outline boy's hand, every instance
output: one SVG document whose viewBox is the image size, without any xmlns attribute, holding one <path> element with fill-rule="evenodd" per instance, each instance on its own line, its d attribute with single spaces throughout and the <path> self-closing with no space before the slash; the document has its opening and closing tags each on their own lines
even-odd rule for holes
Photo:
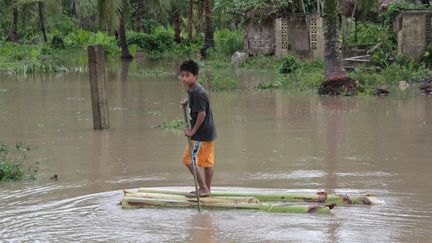
<svg viewBox="0 0 432 243">
<path fill-rule="evenodd" d="M 190 137 L 194 135 L 196 133 L 192 131 L 193 130 L 188 129 L 184 129 L 184 135 Z"/>
<path fill-rule="evenodd" d="M 188 105 L 188 101 L 189 100 L 185 99 L 181 101 L 180 102 L 180 109 L 182 109 Z"/>
</svg>

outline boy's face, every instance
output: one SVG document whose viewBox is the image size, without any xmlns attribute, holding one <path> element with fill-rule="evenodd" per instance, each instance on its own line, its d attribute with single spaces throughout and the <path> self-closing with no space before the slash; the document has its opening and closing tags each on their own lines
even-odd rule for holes
<svg viewBox="0 0 432 243">
<path fill-rule="evenodd" d="M 188 85 L 192 84 L 197 81 L 197 76 L 193 75 L 191 72 L 187 71 L 181 71 L 181 81 L 184 85 Z"/>
</svg>

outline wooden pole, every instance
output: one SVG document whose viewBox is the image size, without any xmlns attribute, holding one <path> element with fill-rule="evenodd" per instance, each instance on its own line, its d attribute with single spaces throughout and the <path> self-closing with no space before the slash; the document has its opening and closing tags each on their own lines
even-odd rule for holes
<svg viewBox="0 0 432 243">
<path fill-rule="evenodd" d="M 92 104 L 93 122 L 93 126 L 95 130 L 108 129 L 109 125 L 108 108 L 106 90 L 106 79 L 105 66 L 104 49 L 103 45 L 88 45 L 88 60 L 90 81 L 91 93 Z"/>
</svg>

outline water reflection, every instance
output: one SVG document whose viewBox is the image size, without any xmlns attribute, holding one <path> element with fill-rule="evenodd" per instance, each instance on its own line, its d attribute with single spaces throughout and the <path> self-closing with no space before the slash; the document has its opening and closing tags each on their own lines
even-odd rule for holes
<svg viewBox="0 0 432 243">
<path fill-rule="evenodd" d="M 188 228 L 188 234 L 187 241 L 195 243 L 209 243 L 218 242 L 215 240 L 216 232 L 216 228 L 213 217 L 209 212 L 205 212 L 193 214 L 187 222 L 190 226 Z"/>
<path fill-rule="evenodd" d="M 103 130 L 99 131 L 93 131 L 93 150 L 91 176 L 91 180 L 97 182 L 92 184 L 95 191 L 104 191 L 108 190 L 108 184 L 104 182 L 109 179 L 108 166 L 109 168 L 108 162 L 110 159 L 109 145 L 110 141 L 110 130 Z"/>
<path fill-rule="evenodd" d="M 125 60 L 121 62 L 121 81 L 122 81 L 126 82 L 128 78 L 129 69 L 130 63 L 131 65 L 132 60 Z"/>
<path fill-rule="evenodd" d="M 338 187 L 337 178 L 337 172 L 338 170 L 337 165 L 341 158 L 340 157 L 342 146 L 346 131 L 345 114 L 353 109 L 356 105 L 356 99 L 337 97 L 320 97 L 320 104 L 324 114 L 323 123 L 326 148 L 323 161 L 326 174 L 324 181 L 324 188 L 327 193 L 335 193 L 335 191 Z M 328 226 L 327 234 L 329 242 L 339 242 L 339 238 L 338 234 L 340 229 L 340 223 L 336 220 L 332 219 Z"/>
</svg>

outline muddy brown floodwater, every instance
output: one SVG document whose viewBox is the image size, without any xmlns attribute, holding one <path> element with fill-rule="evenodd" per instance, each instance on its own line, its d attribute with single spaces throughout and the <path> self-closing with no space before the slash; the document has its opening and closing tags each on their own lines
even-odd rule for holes
<svg viewBox="0 0 432 243">
<path fill-rule="evenodd" d="M 121 189 L 156 186 L 193 187 L 192 178 L 181 163 L 181 157 L 186 141 L 180 131 L 152 127 L 163 122 L 183 118 L 177 102 L 186 96 L 175 75 L 175 62 L 150 63 L 134 61 L 129 67 L 127 78 L 119 63 L 111 63 L 108 82 L 111 129 L 104 131 L 92 131 L 89 83 L 87 73 L 74 73 L 15 78 L 0 74 L 0 136 L 0 142 L 11 144 L 20 141 L 32 147 L 30 160 L 40 160 L 40 170 L 37 180 L 30 182 L 0 183 L 0 241 L 49 241 L 212 242 L 431 242 L 432 236 L 432 98 L 398 93 L 386 98 L 366 97 L 319 97 L 313 94 L 296 94 L 281 90 L 260 91 L 247 89 L 231 92 L 212 92 L 210 96 L 219 137 L 216 144 L 215 186 L 283 189 L 315 192 L 321 190 L 344 194 L 373 194 L 386 203 L 375 206 L 348 206 L 335 208 L 331 215 L 285 214 L 235 210 L 226 211 L 206 210 L 200 214 L 193 209 L 152 209 L 122 210 L 117 204 L 122 198 Z M 272 73 L 249 71 L 229 71 L 225 73 L 239 79 L 243 88 L 257 82 L 276 78 Z M 138 76 L 134 73 L 155 69 L 169 71 L 171 75 L 156 75 Z M 50 176 L 58 173 L 59 181 L 51 181 Z"/>
</svg>

